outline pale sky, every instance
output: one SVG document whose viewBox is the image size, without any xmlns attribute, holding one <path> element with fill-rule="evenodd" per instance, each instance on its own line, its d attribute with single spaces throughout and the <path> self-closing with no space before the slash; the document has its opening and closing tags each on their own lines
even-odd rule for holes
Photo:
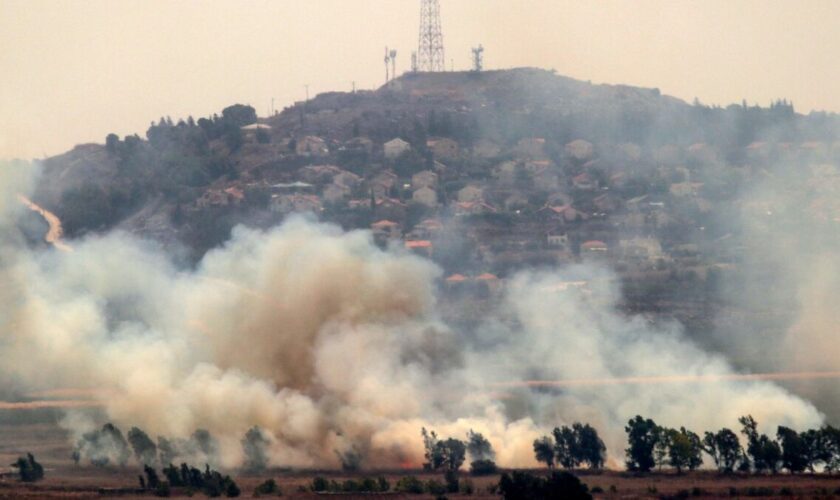
<svg viewBox="0 0 840 500">
<path fill-rule="evenodd" d="M 372 88 L 384 83 L 384 46 L 398 50 L 398 73 L 406 70 L 417 41 L 420 0 L 209 0 L 197 1 L 175 0 L 0 0 L 0 158 L 52 156 L 82 142 L 103 142 L 107 133 L 143 135 L 150 122 L 164 115 L 176 118 L 206 116 L 236 102 L 251 104 L 261 116 L 267 114 L 273 97 L 277 110 L 303 98 L 305 83 L 313 94 L 332 90 L 349 91 L 354 80 L 358 88 Z M 691 101 L 695 96 L 705 103 L 725 105 L 742 99 L 766 105 L 774 98 L 791 98 L 799 112 L 840 109 L 840 0 L 595 0 L 441 0 L 447 67 L 453 58 L 456 70 L 469 67 L 471 46 L 484 44 L 487 69 L 533 66 L 556 70 L 559 74 L 600 83 L 619 83 L 660 88 L 662 92 Z"/>
</svg>

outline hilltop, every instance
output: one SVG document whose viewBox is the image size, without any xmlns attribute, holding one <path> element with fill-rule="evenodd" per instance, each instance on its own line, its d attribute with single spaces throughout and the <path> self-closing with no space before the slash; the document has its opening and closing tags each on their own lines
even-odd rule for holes
<svg viewBox="0 0 840 500">
<path fill-rule="evenodd" d="M 69 238 L 116 228 L 161 242 L 165 247 L 185 249 L 193 261 L 228 238 L 235 224 L 269 228 L 294 213 L 309 213 L 347 229 L 369 228 L 380 245 L 399 245 L 435 260 L 446 272 L 448 290 L 479 286 L 492 291 L 507 275 L 526 267 L 593 261 L 607 262 L 624 280 L 627 307 L 668 311 L 702 327 L 719 298 L 720 277 L 738 269 L 747 245 L 738 217 L 745 207 L 741 194 L 769 178 L 767 173 L 783 165 L 798 165 L 789 190 L 811 197 L 787 207 L 787 215 L 826 226 L 840 220 L 835 193 L 840 147 L 837 116 L 823 113 L 799 114 L 782 99 L 765 108 L 744 103 L 723 108 L 685 102 L 652 89 L 584 82 L 537 69 L 526 68 L 500 71 L 407 74 L 374 91 L 323 93 L 308 101 L 295 103 L 274 116 L 259 118 L 250 106 L 232 105 L 211 118 L 159 119 L 141 136 L 107 136 L 105 145 L 86 144 L 43 162 L 43 174 L 33 199 L 62 218 Z M 824 190 L 808 191 L 816 183 Z"/>
</svg>

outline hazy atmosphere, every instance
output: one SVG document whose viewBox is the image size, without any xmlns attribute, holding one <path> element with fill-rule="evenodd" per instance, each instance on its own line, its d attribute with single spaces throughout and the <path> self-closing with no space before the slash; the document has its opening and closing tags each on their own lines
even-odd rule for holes
<svg viewBox="0 0 840 500">
<path fill-rule="evenodd" d="M 305 97 L 304 84 L 314 93 L 332 90 L 369 89 L 385 83 L 381 57 L 385 46 L 398 50 L 397 73 L 410 68 L 410 51 L 416 48 L 419 7 L 413 0 L 204 1 L 88 1 L 2 0 L 0 12 L 0 158 L 37 158 L 62 152 L 77 143 L 100 141 L 109 131 L 122 135 L 142 131 L 159 116 L 206 116 L 232 102 L 248 103 L 265 116 L 274 97 L 277 110 Z M 704 103 L 725 105 L 743 100 L 764 105 L 777 98 L 792 100 L 800 112 L 815 110 L 840 111 L 840 95 L 835 91 L 840 72 L 836 54 L 840 53 L 840 5 L 830 0 L 790 1 L 689 1 L 441 0 L 447 68 L 468 69 L 471 47 L 483 43 L 487 69 L 531 66 L 556 69 L 560 74 L 600 83 L 618 83 L 659 88 L 664 93 L 690 101 L 696 97 Z"/>
<path fill-rule="evenodd" d="M 840 494 L 840 252 L 840 70 L 837 2 L 581 2 L 490 0 L 107 2 L 0 2 L 0 497 L 336 496 L 382 495 L 518 500 L 616 498 L 827 497 Z"/>
</svg>

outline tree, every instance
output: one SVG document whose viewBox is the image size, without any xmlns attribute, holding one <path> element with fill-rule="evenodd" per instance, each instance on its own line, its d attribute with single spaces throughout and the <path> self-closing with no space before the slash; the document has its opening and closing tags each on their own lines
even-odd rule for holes
<svg viewBox="0 0 840 500">
<path fill-rule="evenodd" d="M 694 470 L 702 464 L 700 440 L 698 435 L 681 427 L 679 431 L 675 429 L 670 429 L 667 431 L 669 444 L 668 451 L 670 465 L 676 468 L 678 473 L 681 473 L 684 468 Z"/>
<path fill-rule="evenodd" d="M 639 415 L 628 421 L 628 425 L 624 428 L 628 435 L 629 447 L 625 450 L 626 454 L 626 464 L 628 469 L 632 471 L 647 472 L 655 465 L 653 454 L 654 448 L 659 438 L 658 427 L 652 419 L 645 419 Z"/>
<path fill-rule="evenodd" d="M 545 463 L 548 469 L 552 469 L 554 467 L 555 457 L 555 451 L 554 444 L 548 436 L 543 437 L 535 440 L 533 444 L 533 448 L 535 453 L 535 456 L 538 462 Z"/>
<path fill-rule="evenodd" d="M 245 462 L 244 466 L 246 470 L 256 472 L 263 471 L 266 467 L 268 463 L 267 451 L 270 441 L 264 434 L 260 428 L 255 426 L 248 430 L 241 442 L 242 447 L 245 455 Z"/>
<path fill-rule="evenodd" d="M 157 446 L 144 431 L 136 427 L 132 427 L 127 434 L 128 441 L 133 449 L 135 457 L 140 464 L 145 465 L 154 465 L 157 453 Z"/>
<path fill-rule="evenodd" d="M 37 462 L 31 453 L 27 453 L 25 457 L 20 457 L 11 466 L 18 469 L 19 478 L 23 482 L 36 482 L 44 478 L 44 470 L 41 464 Z"/>
<path fill-rule="evenodd" d="M 787 469 L 792 473 L 802 472 L 809 467 L 808 449 L 802 435 L 787 427 L 779 426 L 777 430 L 777 440 L 781 443 L 782 455 L 782 466 Z"/>
<path fill-rule="evenodd" d="M 577 440 L 574 431 L 566 425 L 562 427 L 553 429 L 553 434 L 555 441 L 555 457 L 559 465 L 567 469 L 571 469 L 579 465 L 577 444 Z"/>
<path fill-rule="evenodd" d="M 723 428 L 716 433 L 706 432 L 702 441 L 701 446 L 704 452 L 711 456 L 715 464 L 721 472 L 727 473 L 731 473 L 742 456 L 743 452 L 737 436 L 733 431 L 727 428 Z"/>
<path fill-rule="evenodd" d="M 743 426 L 742 432 L 748 439 L 748 443 L 747 452 L 752 460 L 753 466 L 757 472 L 769 471 L 773 473 L 777 472 L 782 456 L 781 448 L 777 443 L 764 434 L 759 434 L 757 430 L 757 423 L 751 415 L 739 417 L 739 421 Z"/>
<path fill-rule="evenodd" d="M 222 110 L 222 120 L 227 123 L 232 125 L 238 128 L 247 125 L 257 122 L 257 117 L 255 109 L 251 106 L 239 104 L 234 104 L 234 105 L 227 107 Z"/>
<path fill-rule="evenodd" d="M 474 475 L 483 475 L 494 474 L 497 469 L 495 462 L 495 453 L 490 442 L 481 434 L 470 430 L 467 435 L 467 451 L 471 459 L 470 468 L 470 473 Z"/>
<path fill-rule="evenodd" d="M 425 450 L 425 457 L 426 461 L 422 466 L 428 470 L 437 470 L 444 466 L 451 471 L 458 471 L 466 458 L 466 443 L 460 440 L 453 438 L 449 438 L 445 440 L 439 440 L 436 433 L 422 428 L 421 433 L 423 437 Z"/>
<path fill-rule="evenodd" d="M 117 153 L 120 142 L 119 138 L 115 133 L 111 133 L 106 136 L 105 144 L 107 152 L 113 155 Z"/>
<path fill-rule="evenodd" d="M 573 427 L 576 437 L 579 463 L 584 463 L 593 469 L 599 469 L 603 467 L 606 459 L 606 446 L 599 436 L 596 429 L 588 424 L 574 423 Z"/>
</svg>

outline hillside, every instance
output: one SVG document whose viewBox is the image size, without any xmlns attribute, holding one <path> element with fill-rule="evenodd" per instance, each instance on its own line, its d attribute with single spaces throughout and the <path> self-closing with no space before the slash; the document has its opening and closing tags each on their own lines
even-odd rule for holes
<svg viewBox="0 0 840 500">
<path fill-rule="evenodd" d="M 166 247 L 188 249 L 193 261 L 228 238 L 236 223 L 267 228 L 296 213 L 309 213 L 347 229 L 370 228 L 380 245 L 397 244 L 432 258 L 445 270 L 450 290 L 472 285 L 493 288 L 492 282 L 525 267 L 593 261 L 607 262 L 623 278 L 627 308 L 671 313 L 700 330 L 707 327 L 722 299 L 722 276 L 736 275 L 749 248 L 741 215 L 747 206 L 742 195 L 775 176 L 798 171 L 788 187 L 800 197 L 789 201 L 787 216 L 812 222 L 831 233 L 840 213 L 837 206 L 838 116 L 819 113 L 800 115 L 783 99 L 766 108 L 744 104 L 722 108 L 686 103 L 651 89 L 586 83 L 536 68 L 499 71 L 407 74 L 375 91 L 321 94 L 307 102 L 298 102 L 272 117 L 258 118 L 253 108 L 236 104 L 209 118 L 177 120 L 161 118 L 144 136 L 108 137 L 105 145 L 87 144 L 46 160 L 34 200 L 60 217 L 70 238 L 115 228 L 160 241 Z M 772 309 L 771 316 L 784 315 L 785 307 Z M 781 294 L 779 304 L 792 300 L 789 294 Z"/>
</svg>

